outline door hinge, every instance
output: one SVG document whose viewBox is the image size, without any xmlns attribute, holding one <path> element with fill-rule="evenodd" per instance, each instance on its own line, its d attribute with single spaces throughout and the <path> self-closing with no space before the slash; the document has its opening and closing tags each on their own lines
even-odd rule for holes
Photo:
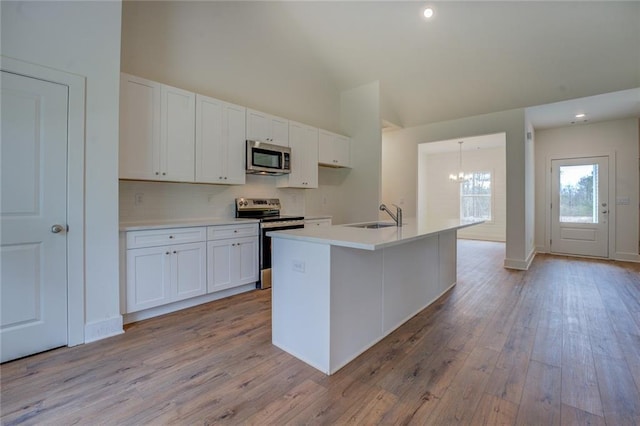
<svg viewBox="0 0 640 426">
<path fill-rule="evenodd" d="M 550 239 L 550 246 L 552 243 L 552 239 Z"/>
</svg>

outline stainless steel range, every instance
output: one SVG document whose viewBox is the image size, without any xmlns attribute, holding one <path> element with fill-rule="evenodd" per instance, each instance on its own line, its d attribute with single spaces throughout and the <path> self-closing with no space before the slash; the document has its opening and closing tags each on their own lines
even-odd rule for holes
<svg viewBox="0 0 640 426">
<path fill-rule="evenodd" d="M 267 232 L 281 230 L 298 229 L 304 227 L 304 217 L 300 216 L 285 216 L 280 214 L 281 210 L 280 200 L 273 198 L 269 199 L 261 198 L 236 198 L 236 218 L 251 218 L 260 220 L 259 254 L 260 264 L 260 280 L 256 286 L 263 289 L 271 287 L 271 238 L 266 235 Z"/>
</svg>

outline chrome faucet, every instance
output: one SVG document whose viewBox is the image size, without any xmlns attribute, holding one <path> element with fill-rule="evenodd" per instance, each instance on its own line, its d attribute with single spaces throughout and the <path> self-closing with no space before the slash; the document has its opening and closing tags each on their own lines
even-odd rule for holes
<svg viewBox="0 0 640 426">
<path fill-rule="evenodd" d="M 396 223 L 397 227 L 401 227 L 402 225 L 402 209 L 398 206 L 394 204 L 392 204 L 396 209 L 396 214 L 392 213 L 387 207 L 385 204 L 381 204 L 379 208 L 382 211 L 386 211 Z"/>
</svg>

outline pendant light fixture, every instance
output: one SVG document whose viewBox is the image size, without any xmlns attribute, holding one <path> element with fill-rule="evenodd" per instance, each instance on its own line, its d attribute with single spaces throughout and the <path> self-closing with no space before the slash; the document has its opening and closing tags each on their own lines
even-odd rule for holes
<svg viewBox="0 0 640 426">
<path fill-rule="evenodd" d="M 469 179 L 471 177 L 469 176 L 464 174 L 462 167 L 462 145 L 465 141 L 460 141 L 458 142 L 459 146 L 459 166 L 458 173 L 456 174 L 451 174 L 449 175 L 449 179 L 454 182 L 464 182 L 464 181 Z"/>
</svg>

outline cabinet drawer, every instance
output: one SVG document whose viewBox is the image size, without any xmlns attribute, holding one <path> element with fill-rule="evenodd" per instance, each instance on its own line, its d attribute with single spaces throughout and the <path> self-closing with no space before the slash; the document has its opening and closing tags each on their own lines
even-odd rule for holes
<svg viewBox="0 0 640 426">
<path fill-rule="evenodd" d="M 127 249 L 149 247 L 159 246 L 164 245 L 197 242 L 201 242 L 206 240 L 206 227 L 195 227 L 193 228 L 178 228 L 136 231 L 127 232 Z"/>
<path fill-rule="evenodd" d="M 231 225 L 209 226 L 207 232 L 207 240 L 212 240 L 245 237 L 258 235 L 258 224 L 236 225 Z"/>
<path fill-rule="evenodd" d="M 332 225 L 332 219 L 313 219 L 311 220 L 305 220 L 305 228 L 314 228 L 323 226 L 327 226 L 327 227 Z"/>
</svg>

